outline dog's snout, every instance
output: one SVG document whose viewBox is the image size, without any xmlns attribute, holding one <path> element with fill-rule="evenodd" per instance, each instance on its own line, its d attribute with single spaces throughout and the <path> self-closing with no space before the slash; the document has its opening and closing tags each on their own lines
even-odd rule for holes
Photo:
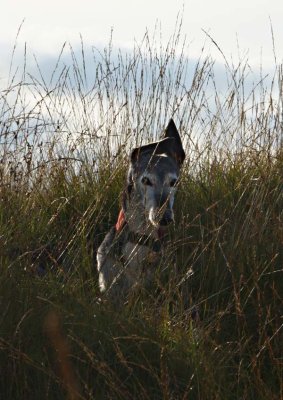
<svg viewBox="0 0 283 400">
<path fill-rule="evenodd" d="M 160 225 L 162 226 L 166 226 L 173 222 L 172 214 L 170 213 L 165 213 L 161 219 L 160 221 Z"/>
<path fill-rule="evenodd" d="M 169 199 L 168 195 L 166 195 L 162 193 L 159 197 L 158 195 L 158 199 L 157 201 L 158 205 L 160 208 L 164 208 L 166 205 Z"/>
</svg>

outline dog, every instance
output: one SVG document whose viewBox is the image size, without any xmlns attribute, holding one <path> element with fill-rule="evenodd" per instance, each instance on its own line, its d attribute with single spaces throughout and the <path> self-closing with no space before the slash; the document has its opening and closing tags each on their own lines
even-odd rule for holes
<svg viewBox="0 0 283 400">
<path fill-rule="evenodd" d="M 125 295 L 143 279 L 148 283 L 153 277 L 154 271 L 160 262 L 165 245 L 164 239 L 168 225 L 174 221 L 173 205 L 181 167 L 185 158 L 185 154 L 180 136 L 172 118 L 166 127 L 164 136 L 158 141 L 133 149 L 130 156 L 130 163 L 127 178 L 127 184 L 123 196 L 122 208 L 119 214 L 117 222 L 108 233 L 99 247 L 97 253 L 97 264 L 100 293 L 109 294 L 116 299 L 121 295 Z"/>
</svg>

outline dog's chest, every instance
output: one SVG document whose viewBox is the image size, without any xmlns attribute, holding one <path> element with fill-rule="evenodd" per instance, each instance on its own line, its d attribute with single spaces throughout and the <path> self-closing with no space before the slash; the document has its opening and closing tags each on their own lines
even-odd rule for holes
<svg viewBox="0 0 283 400">
<path fill-rule="evenodd" d="M 147 278 L 151 278 L 153 275 L 161 259 L 162 252 L 156 252 L 146 246 L 135 244 L 130 242 L 126 242 L 124 246 L 122 251 L 124 260 L 127 265 L 126 270 L 126 274 L 128 278 L 133 283 L 137 281 L 142 275 Z"/>
</svg>

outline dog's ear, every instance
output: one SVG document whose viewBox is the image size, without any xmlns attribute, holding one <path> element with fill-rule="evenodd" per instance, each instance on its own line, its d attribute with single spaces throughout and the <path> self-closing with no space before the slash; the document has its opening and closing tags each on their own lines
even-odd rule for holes
<svg viewBox="0 0 283 400">
<path fill-rule="evenodd" d="M 142 147 L 137 147 L 139 148 L 134 148 L 131 152 L 130 159 L 132 164 L 134 164 L 138 159 L 141 154 L 142 150 Z"/>
<path fill-rule="evenodd" d="M 168 153 L 174 157 L 180 166 L 183 162 L 185 158 L 185 154 L 180 136 L 175 124 L 172 118 L 171 118 L 165 130 L 165 133 L 163 137 L 165 139 L 173 139 L 175 140 L 165 142 L 165 147 L 167 144 L 168 148 Z"/>
<path fill-rule="evenodd" d="M 145 145 L 138 147 L 132 150 L 130 158 L 131 159 L 131 163 L 133 164 L 138 161 L 139 158 L 145 155 L 152 154 L 160 154 L 165 152 L 163 148 L 163 141 L 155 142 Z"/>
<path fill-rule="evenodd" d="M 184 152 L 180 136 L 173 120 L 171 119 L 165 131 L 165 134 L 163 138 L 157 142 L 152 143 L 138 147 L 132 150 L 130 158 L 132 164 L 135 164 L 142 156 L 150 154 L 153 155 L 165 154 L 173 158 L 177 163 L 180 167 L 183 162 L 185 158 L 185 152 Z"/>
</svg>

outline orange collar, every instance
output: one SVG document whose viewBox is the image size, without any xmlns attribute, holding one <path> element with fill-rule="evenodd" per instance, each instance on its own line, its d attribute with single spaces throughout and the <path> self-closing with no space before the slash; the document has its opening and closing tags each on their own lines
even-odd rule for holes
<svg viewBox="0 0 283 400">
<path fill-rule="evenodd" d="M 120 232 L 126 223 L 125 214 L 123 209 L 121 209 L 119 213 L 118 218 L 116 223 L 115 228 L 117 232 Z"/>
</svg>

